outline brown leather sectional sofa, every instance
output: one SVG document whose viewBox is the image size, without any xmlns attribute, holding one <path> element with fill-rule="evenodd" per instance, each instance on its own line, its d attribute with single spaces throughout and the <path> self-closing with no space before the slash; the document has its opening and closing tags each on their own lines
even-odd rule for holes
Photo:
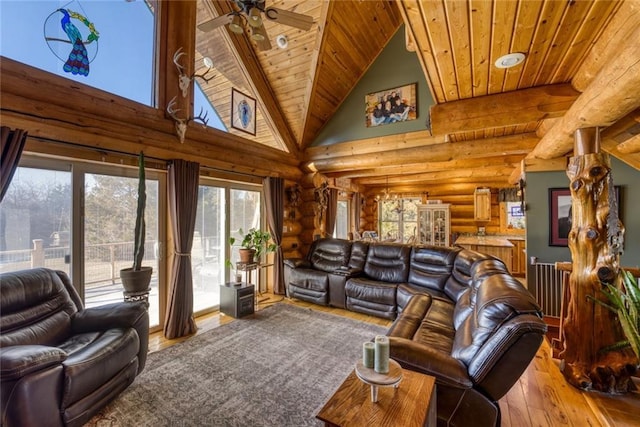
<svg viewBox="0 0 640 427">
<path fill-rule="evenodd" d="M 144 302 L 123 302 L 85 309 L 65 272 L 39 268 L 0 275 L 0 412 L 2 426 L 81 426 L 105 405 L 127 387 L 144 368 L 148 349 L 149 318 Z"/>
<path fill-rule="evenodd" d="M 352 242 L 338 239 L 322 239 L 314 242 L 306 259 L 285 260 L 285 280 L 289 297 L 330 305 L 395 320 L 387 334 L 390 338 L 391 356 L 405 368 L 429 374 L 436 377 L 438 426 L 500 426 L 500 410 L 497 402 L 517 381 L 537 352 L 546 331 L 539 306 L 531 294 L 511 275 L 501 261 L 488 255 L 457 247 L 414 246 L 379 243 Z"/>
</svg>

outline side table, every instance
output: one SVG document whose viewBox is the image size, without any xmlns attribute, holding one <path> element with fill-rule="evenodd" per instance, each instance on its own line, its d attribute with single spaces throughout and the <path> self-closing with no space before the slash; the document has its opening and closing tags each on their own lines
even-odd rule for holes
<svg viewBox="0 0 640 427">
<path fill-rule="evenodd" d="M 353 370 L 317 414 L 316 418 L 324 422 L 326 426 L 357 427 L 365 426 L 408 427 L 437 426 L 435 377 L 408 370 L 402 370 L 402 381 L 399 387 L 386 387 L 378 390 L 379 397 L 378 402 L 371 402 L 371 386 L 361 381 Z"/>
<path fill-rule="evenodd" d="M 254 297 L 255 289 L 254 285 L 243 282 L 239 284 L 235 283 L 227 283 L 220 286 L 220 311 L 225 314 L 237 318 L 243 317 L 254 313 Z"/>
</svg>

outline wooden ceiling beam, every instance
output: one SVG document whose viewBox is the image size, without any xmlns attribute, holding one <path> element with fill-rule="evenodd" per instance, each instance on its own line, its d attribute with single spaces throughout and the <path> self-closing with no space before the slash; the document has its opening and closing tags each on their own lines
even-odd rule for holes
<svg viewBox="0 0 640 427">
<path fill-rule="evenodd" d="M 548 159 L 563 156 L 573 149 L 574 132 L 579 128 L 598 126 L 608 126 L 614 123 L 624 116 L 640 106 L 640 49 L 640 26 L 626 39 L 624 44 L 616 49 L 618 53 L 610 62 L 603 66 L 598 75 L 578 98 L 558 123 L 556 123 L 527 157 Z"/>
<path fill-rule="evenodd" d="M 389 185 L 406 184 L 421 182 L 436 182 L 444 180 L 449 181 L 449 180 L 461 178 L 482 180 L 487 178 L 494 179 L 502 179 L 506 180 L 512 170 L 512 166 L 491 166 L 489 167 L 475 168 L 455 169 L 445 170 L 427 173 L 415 174 L 399 175 L 384 177 L 375 177 L 355 179 L 353 181 L 360 185 L 372 186 L 377 185 L 385 185 L 388 181 Z"/>
<path fill-rule="evenodd" d="M 270 123 L 270 127 L 276 131 L 280 136 L 289 152 L 298 158 L 301 154 L 299 148 L 294 136 L 278 103 L 275 94 L 264 73 L 252 45 L 245 34 L 238 34 L 232 33 L 225 27 L 225 38 L 227 38 L 238 56 L 241 69 L 259 102 L 265 118 Z M 218 16 L 224 15 L 230 13 L 235 10 L 228 1 L 210 1 L 209 3 Z"/>
<path fill-rule="evenodd" d="M 465 158 L 480 158 L 498 155 L 524 155 L 530 151 L 539 140 L 534 133 L 522 134 L 496 138 L 478 140 L 456 143 L 446 143 L 389 151 L 380 151 L 356 156 L 352 155 L 312 160 L 306 164 L 307 168 L 325 173 L 333 172 L 351 169 L 369 169 L 377 167 L 382 164 L 401 166 L 405 164 L 412 164 L 418 162 L 439 162 Z"/>
<path fill-rule="evenodd" d="M 505 166 L 514 167 L 520 163 L 524 155 L 518 155 L 506 156 L 500 155 L 492 157 L 468 159 L 459 159 L 442 162 L 421 162 L 410 164 L 404 164 L 400 170 L 397 166 L 379 167 L 370 169 L 354 170 L 340 172 L 326 173 L 327 176 L 333 178 L 348 178 L 355 179 L 363 177 L 369 177 L 390 176 L 395 175 L 401 172 L 406 175 L 411 174 L 418 174 L 460 169 L 482 168 L 496 166 Z"/>
<path fill-rule="evenodd" d="M 568 84 L 556 84 L 460 100 L 431 106 L 430 114 L 433 135 L 449 134 L 524 124 L 562 116 L 569 108 L 580 94 Z"/>
</svg>

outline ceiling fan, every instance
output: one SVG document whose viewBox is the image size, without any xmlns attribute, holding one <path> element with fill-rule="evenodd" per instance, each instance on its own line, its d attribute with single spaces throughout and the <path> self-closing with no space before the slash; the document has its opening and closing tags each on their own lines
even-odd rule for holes
<svg viewBox="0 0 640 427">
<path fill-rule="evenodd" d="M 251 29 L 251 33 L 250 37 L 256 42 L 259 50 L 263 51 L 271 49 L 271 44 L 263 23 L 263 17 L 269 20 L 285 25 L 305 30 L 309 30 L 313 23 L 313 17 L 273 7 L 265 7 L 265 0 L 233 0 L 240 10 L 212 19 L 197 26 L 202 31 L 207 32 L 224 25 L 228 25 L 230 30 L 236 34 L 240 34 L 244 32 L 242 20 L 246 21 Z"/>
</svg>

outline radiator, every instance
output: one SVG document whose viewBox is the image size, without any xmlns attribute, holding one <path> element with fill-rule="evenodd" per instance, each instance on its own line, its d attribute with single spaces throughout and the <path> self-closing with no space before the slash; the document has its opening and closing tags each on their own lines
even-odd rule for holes
<svg viewBox="0 0 640 427">
<path fill-rule="evenodd" d="M 564 275 L 569 273 L 568 272 L 557 270 L 554 263 L 535 263 L 535 288 L 537 301 L 541 306 L 545 316 L 556 317 L 561 317 L 561 307 Z"/>
</svg>

